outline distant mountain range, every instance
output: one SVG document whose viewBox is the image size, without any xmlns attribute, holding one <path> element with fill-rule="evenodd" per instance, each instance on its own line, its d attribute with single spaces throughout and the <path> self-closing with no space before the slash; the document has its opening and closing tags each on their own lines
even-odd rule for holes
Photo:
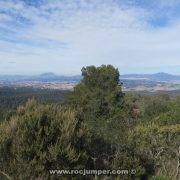
<svg viewBox="0 0 180 180">
<path fill-rule="evenodd" d="M 152 81 L 161 81 L 159 82 L 166 81 L 179 81 L 180 79 L 180 75 L 174 75 L 166 73 L 160 72 L 161 73 L 151 74 L 130 74 L 122 75 L 121 78 L 122 79 L 140 80 L 141 79 Z"/>
<path fill-rule="evenodd" d="M 80 75 L 72 76 L 63 76 L 57 75 L 53 73 L 46 73 L 42 74 L 36 76 L 16 75 L 0 75 L 0 81 L 7 82 L 14 82 L 19 81 L 17 82 L 30 81 L 36 81 L 47 82 L 58 81 L 62 82 L 66 81 L 71 82 L 76 82 L 80 80 L 81 78 L 81 76 Z"/>
<path fill-rule="evenodd" d="M 5 82 L 28 81 L 33 81 L 50 82 L 54 81 L 65 82 L 63 81 L 70 82 L 77 82 L 81 80 L 82 76 L 78 75 L 74 76 L 63 76 L 57 75 L 53 73 L 46 73 L 35 76 L 31 76 L 17 75 L 0 75 L 0 80 L 1 82 Z M 180 75 L 174 75 L 161 72 L 160 73 L 152 74 L 129 74 L 121 75 L 120 78 L 122 81 L 125 80 L 138 80 L 155 81 L 161 81 L 159 82 L 166 81 L 180 81 Z"/>
</svg>

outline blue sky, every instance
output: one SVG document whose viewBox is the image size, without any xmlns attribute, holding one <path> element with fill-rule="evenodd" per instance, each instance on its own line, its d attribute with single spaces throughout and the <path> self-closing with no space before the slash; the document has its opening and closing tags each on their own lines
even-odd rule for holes
<svg viewBox="0 0 180 180">
<path fill-rule="evenodd" d="M 92 65 L 111 64 L 119 68 L 121 74 L 130 73 L 145 73 L 166 72 L 174 74 L 180 74 L 180 0 L 0 0 L 0 74 L 37 74 L 47 72 L 53 72 L 59 74 L 79 74 L 82 66 Z"/>
</svg>

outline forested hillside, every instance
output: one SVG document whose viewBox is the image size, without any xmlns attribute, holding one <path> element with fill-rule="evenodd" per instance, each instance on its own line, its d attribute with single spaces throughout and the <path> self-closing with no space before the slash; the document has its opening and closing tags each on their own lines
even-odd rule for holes
<svg viewBox="0 0 180 180">
<path fill-rule="evenodd" d="M 10 116 L 14 113 L 18 106 L 25 104 L 28 100 L 29 99 L 35 98 L 38 102 L 47 104 L 48 103 L 61 103 L 68 92 L 69 91 L 58 90 L 42 89 L 28 88 L 24 88 L 4 87 L 0 87 L 0 121 L 4 120 L 6 117 Z"/>
<path fill-rule="evenodd" d="M 22 96 L 21 104 L 12 98 L 11 91 L 0 91 L 5 95 L 1 97 L 0 105 L 2 113 L 7 110 L 16 109 L 8 118 L 1 117 L 2 121 L 0 125 L 0 179 L 78 179 L 109 179 L 128 180 L 132 179 L 147 180 L 180 180 L 180 96 L 176 95 L 172 96 L 165 94 L 159 94 L 149 95 L 130 92 L 126 93 L 122 92 L 122 88 L 119 83 L 120 79 L 119 71 L 110 65 L 103 65 L 99 67 L 91 66 L 82 68 L 82 79 L 72 92 L 60 92 L 52 91 L 52 93 L 39 91 L 35 92 L 29 96 L 26 90 L 16 92 L 16 96 Z M 129 173 L 125 174 L 88 175 L 84 176 L 79 174 L 64 175 L 52 174 L 49 172 L 56 169 L 61 170 L 75 170 L 79 169 L 94 170 L 128 170 Z M 3 101 L 3 98 L 9 98 L 9 101 Z M 27 101 L 30 96 L 36 98 Z M 8 106 L 3 103 L 9 103 Z"/>
</svg>

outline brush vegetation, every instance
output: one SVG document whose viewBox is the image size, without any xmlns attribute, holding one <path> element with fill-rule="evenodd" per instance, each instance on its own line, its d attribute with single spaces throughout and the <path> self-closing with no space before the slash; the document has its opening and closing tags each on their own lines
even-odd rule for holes
<svg viewBox="0 0 180 180">
<path fill-rule="evenodd" d="M 50 175 L 49 170 L 55 169 L 136 169 L 136 174 L 119 176 L 109 176 L 110 179 L 130 180 L 128 179 L 176 180 L 180 179 L 180 102 L 180 97 L 176 96 L 171 97 L 163 94 L 159 95 L 146 95 L 134 93 L 130 93 L 124 94 L 121 89 L 121 85 L 119 77 L 119 71 L 110 65 L 103 65 L 99 67 L 91 66 L 82 69 L 83 80 L 68 95 L 61 104 L 53 103 L 43 103 L 34 99 L 29 100 L 25 105 L 19 106 L 15 112 L 2 121 L 0 128 L 0 178 L 5 179 L 58 179 L 62 177 Z M 108 177 L 102 176 L 98 177 L 90 176 L 85 179 L 103 179 Z M 85 177 L 79 176 L 69 176 L 70 179 L 82 179 Z"/>
</svg>

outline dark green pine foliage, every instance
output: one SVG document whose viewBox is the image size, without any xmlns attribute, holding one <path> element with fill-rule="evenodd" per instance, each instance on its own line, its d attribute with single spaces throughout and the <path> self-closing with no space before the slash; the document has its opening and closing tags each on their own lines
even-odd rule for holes
<svg viewBox="0 0 180 180">
<path fill-rule="evenodd" d="M 124 93 L 122 92 L 121 83 L 119 77 L 119 70 L 110 65 L 103 65 L 99 67 L 91 66 L 82 68 L 82 74 L 83 78 L 79 84 L 74 88 L 74 90 L 67 100 L 68 104 L 76 108 L 78 112 L 81 112 L 81 117 L 85 123 L 94 133 L 100 136 L 103 136 L 108 139 L 112 140 L 116 137 L 112 133 L 112 129 L 116 135 L 119 130 L 120 126 L 125 126 L 127 116 L 130 112 L 124 102 Z"/>
<path fill-rule="evenodd" d="M 103 65 L 99 67 L 91 66 L 82 68 L 82 74 L 83 78 L 79 84 L 75 87 L 73 92 L 69 96 L 66 102 L 68 106 L 71 106 L 76 109 L 81 120 L 85 126 L 89 131 L 89 138 L 88 143 L 84 147 L 88 153 L 90 160 L 96 159 L 96 162 L 93 163 L 94 168 L 100 169 L 103 168 L 113 168 L 113 159 L 116 150 L 120 148 L 120 146 L 124 146 L 124 142 L 126 141 L 127 135 L 128 130 L 132 124 L 131 121 L 132 120 L 131 113 L 131 107 L 124 102 L 124 93 L 122 92 L 121 83 L 119 77 L 119 70 L 110 65 Z"/>
</svg>

